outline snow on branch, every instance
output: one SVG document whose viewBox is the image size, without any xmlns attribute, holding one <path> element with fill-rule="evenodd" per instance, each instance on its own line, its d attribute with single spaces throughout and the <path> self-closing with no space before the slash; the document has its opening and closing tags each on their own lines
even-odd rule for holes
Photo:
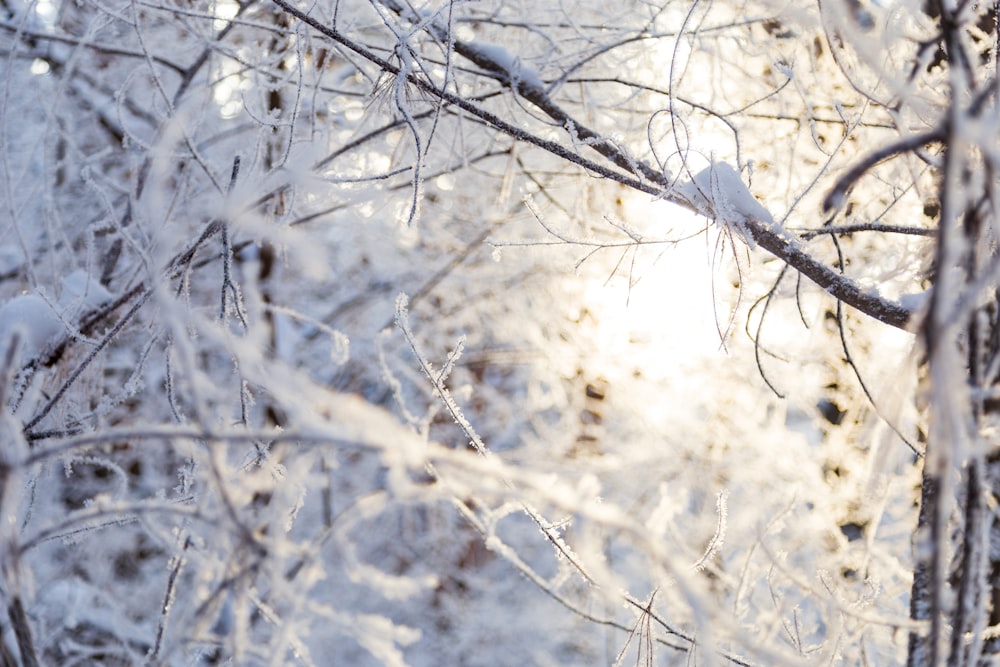
<svg viewBox="0 0 1000 667">
<path fill-rule="evenodd" d="M 571 134 L 575 145 L 585 145 L 602 155 L 625 173 L 609 173 L 601 164 L 596 173 L 712 218 L 736 233 L 753 249 L 758 245 L 783 260 L 839 300 L 882 322 L 898 328 L 906 328 L 914 311 L 869 290 L 865 290 L 832 267 L 817 261 L 806 251 L 797 236 L 782 228 L 776 228 L 772 216 L 751 194 L 736 171 L 729 164 L 717 163 L 695 175 L 692 184 L 677 186 L 669 174 L 634 159 L 621 146 L 579 122 L 554 101 L 539 77 L 502 47 L 452 40 L 454 50 L 539 109 Z M 589 169 L 593 165 L 581 155 L 569 152 L 559 144 L 554 151 L 551 142 L 538 138 L 518 126 L 510 130 L 491 120 L 490 124 L 518 140 L 527 141 Z M 386 0 L 385 5 L 403 17 L 410 11 L 396 0 Z M 443 27 L 431 21 L 423 24 L 440 39 L 447 34 Z M 429 90 L 445 101 L 446 91 Z"/>
<path fill-rule="evenodd" d="M 719 162 L 712 164 L 694 176 L 692 181 L 675 187 L 674 192 L 687 199 L 698 212 L 712 219 L 719 225 L 740 237 L 752 250 L 757 246 L 749 226 L 754 222 L 773 225 L 773 219 L 770 213 L 751 193 L 736 170 L 727 163 Z"/>
<path fill-rule="evenodd" d="M 580 122 L 555 102 L 535 75 L 526 75 L 526 70 L 504 50 L 476 45 L 454 39 L 450 41 L 455 52 L 482 68 L 483 72 L 514 91 L 571 134 L 574 145 L 572 149 L 558 142 L 543 138 L 488 111 L 472 101 L 411 73 L 406 77 L 409 82 L 441 100 L 458 108 L 517 140 L 534 145 L 600 176 L 608 178 L 634 189 L 666 200 L 698 213 L 703 213 L 708 200 L 690 199 L 691 191 L 678 190 L 672 175 L 635 159 L 621 146 Z M 728 190 L 725 216 L 734 217 L 743 227 L 737 226 L 739 234 L 755 247 L 759 246 L 784 261 L 840 301 L 888 325 L 906 330 L 913 314 L 912 310 L 871 290 L 864 289 L 834 268 L 813 258 L 805 249 L 799 238 L 766 218 L 758 219 L 748 213 L 759 212 L 741 191 L 735 196 Z M 334 28 L 321 22 L 284 0 L 271 0 L 278 6 L 324 35 L 390 73 L 400 75 L 400 69 Z M 614 169 L 586 157 L 574 150 L 577 146 L 587 146 L 613 164 Z M 396 0 L 384 0 L 382 4 L 402 17 L 412 16 L 412 10 Z M 421 26 L 443 41 L 448 34 L 444 27 L 433 21 L 420 21 Z M 706 180 L 711 191 L 712 177 L 707 175 Z M 733 180 L 723 175 L 722 180 Z"/>
<path fill-rule="evenodd" d="M 79 337 L 77 330 L 79 316 L 111 300 L 111 296 L 96 280 L 92 280 L 83 270 L 76 270 L 63 279 L 60 297 L 55 301 L 42 294 L 25 294 L 14 297 L 0 307 L 0 341 L 11 340 L 16 332 L 21 342 L 20 358 L 27 362 L 41 356 L 66 333 Z"/>
</svg>

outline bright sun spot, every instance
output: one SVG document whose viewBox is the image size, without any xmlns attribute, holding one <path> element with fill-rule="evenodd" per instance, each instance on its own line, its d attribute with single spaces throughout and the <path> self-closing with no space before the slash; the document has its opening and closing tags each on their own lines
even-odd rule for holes
<svg viewBox="0 0 1000 667">
<path fill-rule="evenodd" d="M 45 61 L 41 59 L 36 58 L 32 63 L 30 70 L 33 75 L 43 75 L 49 73 L 50 68 L 49 64 Z"/>
<path fill-rule="evenodd" d="M 35 12 L 43 24 L 47 26 L 53 26 L 57 12 L 56 4 L 50 0 L 39 0 L 35 5 Z"/>
<path fill-rule="evenodd" d="M 435 184 L 441 191 L 452 191 L 456 185 L 456 180 L 453 174 L 448 173 L 438 176 L 435 180 Z"/>
<path fill-rule="evenodd" d="M 242 67 L 234 60 L 224 59 L 221 64 L 220 79 L 213 85 L 213 97 L 218 106 L 221 117 L 225 119 L 233 118 L 243 111 L 244 106 L 241 93 L 249 84 L 247 80 L 237 74 Z M 219 0 L 214 7 L 214 15 L 213 28 L 217 31 L 224 29 L 237 14 L 239 10 L 239 4 L 230 0 Z"/>
<path fill-rule="evenodd" d="M 614 277 L 598 273 L 587 286 L 584 299 L 597 324 L 597 346 L 601 353 L 594 362 L 605 366 L 609 374 L 622 371 L 627 364 L 641 365 L 642 374 L 650 378 L 677 377 L 697 361 L 709 355 L 722 354 L 719 328 L 725 325 L 731 305 L 720 299 L 718 314 L 713 306 L 713 271 L 706 253 L 704 236 L 700 235 L 674 245 L 653 245 L 640 248 L 636 272 L 629 278 L 630 255 L 621 263 Z M 671 216 L 674 229 L 696 230 L 704 225 L 704 221 L 678 207 L 661 202 L 642 202 L 630 208 L 635 215 L 661 219 L 667 215 Z"/>
<path fill-rule="evenodd" d="M 216 17 L 212 24 L 215 31 L 223 30 L 233 18 L 237 15 L 239 8 L 239 4 L 231 0 L 220 0 L 215 3 L 214 14 Z"/>
</svg>

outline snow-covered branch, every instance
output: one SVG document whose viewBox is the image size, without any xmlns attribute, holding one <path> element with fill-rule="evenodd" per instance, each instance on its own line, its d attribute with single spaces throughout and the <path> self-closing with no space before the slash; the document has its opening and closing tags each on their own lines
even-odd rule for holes
<svg viewBox="0 0 1000 667">
<path fill-rule="evenodd" d="M 529 69 L 502 47 L 453 39 L 449 41 L 456 52 L 481 68 L 483 75 L 494 79 L 546 114 L 552 121 L 571 135 L 574 147 L 583 146 L 598 153 L 612 164 L 613 168 L 600 164 L 561 144 L 541 137 L 488 111 L 470 100 L 454 94 L 416 74 L 404 73 L 409 82 L 446 103 L 457 107 L 517 140 L 532 144 L 596 174 L 703 214 L 718 215 L 712 206 L 707 206 L 702 186 L 695 191 L 678 184 L 671 174 L 656 170 L 629 155 L 625 148 L 579 121 L 554 101 L 537 73 Z M 888 325 L 906 329 L 913 313 L 906 307 L 858 284 L 810 254 L 793 234 L 783 229 L 775 229 L 771 215 L 758 203 L 750 204 L 745 186 L 728 192 L 718 191 L 711 198 L 729 199 L 734 202 L 721 207 L 724 225 L 733 207 L 752 207 L 754 215 L 748 217 L 745 210 L 738 215 L 741 236 L 753 245 L 758 245 L 787 263 L 837 299 Z M 279 6 L 320 32 L 395 75 L 400 75 L 400 69 L 349 38 L 334 28 L 323 24 L 284 0 L 272 0 Z M 409 17 L 410 9 L 394 0 L 386 0 L 384 4 L 404 18 Z M 423 23 L 439 39 L 447 38 L 447 32 L 432 19 Z M 703 187 L 719 189 L 718 176 L 714 187 L 706 172 L 702 172 Z M 726 176 L 723 188 L 743 182 Z M 733 169 L 729 167 L 719 172 L 724 175 Z"/>
</svg>

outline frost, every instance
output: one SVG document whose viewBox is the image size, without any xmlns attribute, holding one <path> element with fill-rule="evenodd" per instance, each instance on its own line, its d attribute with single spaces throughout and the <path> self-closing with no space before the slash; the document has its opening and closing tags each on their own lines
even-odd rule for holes
<svg viewBox="0 0 1000 667">
<path fill-rule="evenodd" d="M 754 222 L 773 224 L 773 218 L 767 210 L 753 195 L 744 183 L 739 173 L 727 163 L 717 162 L 704 169 L 695 176 L 692 182 L 681 184 L 675 191 L 686 199 L 701 213 L 709 217 L 732 233 L 736 234 L 752 249 L 756 247 L 756 242 L 747 223 Z"/>
</svg>

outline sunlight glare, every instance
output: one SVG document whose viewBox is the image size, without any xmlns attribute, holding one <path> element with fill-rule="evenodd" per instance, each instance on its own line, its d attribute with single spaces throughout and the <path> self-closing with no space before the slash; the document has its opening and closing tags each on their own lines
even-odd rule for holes
<svg viewBox="0 0 1000 667">
<path fill-rule="evenodd" d="M 214 9 L 214 13 L 216 17 L 213 22 L 213 29 L 216 31 L 224 30 L 231 20 L 236 17 L 239 10 L 239 4 L 231 0 L 217 0 Z"/>
<path fill-rule="evenodd" d="M 48 74 L 50 70 L 50 66 L 46 61 L 39 58 L 34 59 L 30 68 L 31 73 L 36 76 Z"/>
<path fill-rule="evenodd" d="M 51 0 L 39 0 L 35 5 L 35 12 L 43 25 L 50 27 L 55 24 L 57 13 L 57 9 L 55 3 Z"/>
<path fill-rule="evenodd" d="M 597 271 L 587 286 L 584 299 L 597 322 L 597 347 L 604 353 L 594 361 L 603 366 L 606 374 L 623 371 L 630 362 L 649 378 L 676 377 L 707 356 L 722 354 L 712 294 L 713 273 L 705 252 L 704 237 L 698 236 L 672 246 L 652 245 L 639 247 L 635 273 L 629 279 L 627 258 L 613 278 L 607 279 L 618 257 L 608 252 L 601 270 Z M 669 216 L 674 229 L 695 230 L 704 225 L 703 221 L 679 207 L 662 202 L 644 201 L 641 195 L 628 205 L 630 219 L 661 220 Z M 724 303 L 719 310 L 729 313 Z"/>
</svg>

